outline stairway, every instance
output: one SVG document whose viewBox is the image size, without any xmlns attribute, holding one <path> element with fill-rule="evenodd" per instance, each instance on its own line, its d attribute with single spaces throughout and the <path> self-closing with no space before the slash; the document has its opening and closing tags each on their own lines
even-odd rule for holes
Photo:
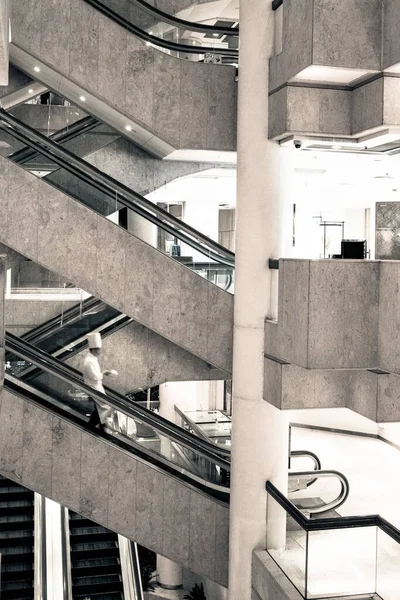
<svg viewBox="0 0 400 600">
<path fill-rule="evenodd" d="M 123 600 L 124 598 L 117 534 L 103 527 L 98 525 L 70 510 L 69 515 L 71 559 L 72 592 L 74 600 L 89 598 L 99 600 Z"/>
<path fill-rule="evenodd" d="M 0 475 L 0 535 L 1 571 L 1 600 L 17 599 L 22 600 L 29 600 L 34 598 L 34 493 L 27 489 L 5 478 Z"/>
</svg>

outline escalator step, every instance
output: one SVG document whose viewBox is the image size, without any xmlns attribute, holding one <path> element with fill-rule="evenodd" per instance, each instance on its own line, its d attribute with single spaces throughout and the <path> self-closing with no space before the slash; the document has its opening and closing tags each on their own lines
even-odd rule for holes
<svg viewBox="0 0 400 600">
<path fill-rule="evenodd" d="M 13 486 L 9 487 L 0 487 L 0 502 L 4 501 L 17 500 L 26 500 L 33 501 L 33 496 L 34 498 L 33 492 L 22 487 L 18 486 Z"/>
<path fill-rule="evenodd" d="M 119 557 L 119 549 L 116 547 L 112 548 L 95 548 L 89 551 L 87 549 L 83 550 L 77 550 L 73 549 L 71 553 L 71 561 L 87 560 L 89 558 L 102 558 Z"/>
<path fill-rule="evenodd" d="M 0 531 L 0 549 L 7 547 L 14 546 L 26 546 L 32 540 L 33 545 L 33 534 L 32 530 L 21 530 L 17 531 Z"/>
<path fill-rule="evenodd" d="M 6 516 L 0 516 L 0 531 L 6 531 L 22 529 L 34 529 L 34 521 L 31 515 L 10 515 Z"/>
<path fill-rule="evenodd" d="M 92 595 L 97 593 L 114 592 L 123 592 L 123 587 L 121 577 L 117 575 L 113 576 L 109 575 L 104 576 L 86 577 L 73 578 L 72 583 L 73 594 L 74 598 L 78 594 L 84 594 L 84 593 Z"/>
<path fill-rule="evenodd" d="M 34 555 L 33 545 L 31 546 L 21 546 L 17 548 L 10 547 L 2 549 L 1 553 L 2 557 L 2 566 L 7 565 L 14 563 L 21 562 L 26 563 L 30 561 L 33 565 Z"/>
<path fill-rule="evenodd" d="M 119 565 L 120 563 L 118 557 L 106 557 L 97 559 L 88 557 L 86 558 L 72 563 L 72 568 L 82 568 L 80 567 L 96 568 L 107 567 L 113 565 Z"/>
<path fill-rule="evenodd" d="M 0 501 L 0 513 L 2 516 L 13 515 L 19 515 L 17 514 L 25 515 L 25 514 L 29 515 L 33 515 L 34 510 L 32 501 L 26 500 L 20 501 L 18 500 L 11 501 Z"/>
<path fill-rule="evenodd" d="M 115 560 L 113 564 L 108 565 L 104 566 L 99 566 L 83 565 L 80 563 L 74 563 L 73 567 L 72 572 L 74 578 L 87 577 L 95 577 L 103 575 L 114 575 L 120 571 L 120 567 L 119 563 Z M 87 561 L 81 561 L 84 562 L 89 562 Z"/>
<path fill-rule="evenodd" d="M 123 592 L 110 592 L 106 593 L 98 592 L 94 592 L 92 591 L 90 595 L 91 600 L 124 600 Z M 87 600 L 88 597 L 86 593 L 74 592 L 74 597 L 73 595 L 74 600 Z"/>
</svg>

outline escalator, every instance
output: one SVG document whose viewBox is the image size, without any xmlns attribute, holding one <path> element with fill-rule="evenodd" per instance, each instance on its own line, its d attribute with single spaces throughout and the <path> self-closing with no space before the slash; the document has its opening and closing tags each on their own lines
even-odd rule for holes
<svg viewBox="0 0 400 600">
<path fill-rule="evenodd" d="M 62 189 L 58 190 L 1 158 L 0 170 L 7 175 L 1 179 L 8 188 L 8 226 L 0 228 L 0 241 L 46 267 L 60 274 L 130 317 L 209 363 L 229 373 L 231 361 L 233 298 L 216 286 L 195 275 L 199 263 L 202 272 L 207 261 L 210 274 L 216 264 L 229 275 L 233 275 L 234 254 L 144 198 L 111 178 L 1 110 L 0 123 L 7 136 L 13 136 L 58 164 L 64 172 Z M 123 208 L 129 209 L 134 217 L 146 223 L 146 232 L 151 231 L 153 243 L 145 236 L 143 241 L 106 220 L 98 219 L 97 215 L 106 216 Z M 166 232 L 192 253 L 191 270 L 181 263 L 180 256 L 166 258 L 166 248 L 158 247 L 161 232 Z M 13 195 L 33 186 L 39 194 L 22 197 L 27 206 L 18 210 L 18 235 L 14 228 L 17 217 L 14 213 Z M 32 219 L 28 217 L 33 211 L 43 215 L 44 221 L 33 238 Z M 98 229 L 104 237 L 104 243 L 97 241 Z M 179 327 L 184 304 L 184 323 Z M 65 191 L 79 201 L 75 202 L 65 195 Z M 57 240 L 56 251 L 52 251 L 52 244 Z M 39 198 L 46 198 L 45 208 Z M 54 209 L 54 219 L 49 218 Z M 125 268 L 121 271 L 121 261 Z"/>
<path fill-rule="evenodd" d="M 101 120 L 125 134 L 136 143 L 157 156 L 164 157 L 179 149 L 197 149 L 233 152 L 236 146 L 236 68 L 225 65 L 221 67 L 219 59 L 212 65 L 184 59 L 190 55 L 197 55 L 203 61 L 207 54 L 237 62 L 238 51 L 235 47 L 239 33 L 228 26 L 215 27 L 205 33 L 199 24 L 181 25 L 178 43 L 175 32 L 176 24 L 158 22 L 156 31 L 147 31 L 141 22 L 140 13 L 146 14 L 143 7 L 134 7 L 126 2 L 113 3 L 79 0 L 67 11 L 60 11 L 58 6 L 47 5 L 45 25 L 41 17 L 21 3 L 12 4 L 13 38 L 10 50 L 11 61 L 19 68 L 31 74 L 50 88 L 87 110 Z M 127 6 L 136 9 L 132 13 L 135 23 L 129 20 L 122 14 Z M 117 45 L 111 62 L 107 49 L 111 38 Z M 28 27 L 37 32 L 34 38 L 26 33 Z M 236 40 L 233 44 L 228 43 L 231 38 Z"/>
<path fill-rule="evenodd" d="M 34 596 L 34 492 L 31 491 L 0 475 L 0 543 L 1 565 L 1 588 L 0 596 L 2 600 L 16 599 L 21 600 L 33 600 Z"/>
<path fill-rule="evenodd" d="M 95 597 L 104 600 L 124 600 L 120 553 L 117 534 L 72 511 L 69 511 L 70 546 L 71 556 L 72 600 L 83 600 L 88 597 Z"/>
</svg>

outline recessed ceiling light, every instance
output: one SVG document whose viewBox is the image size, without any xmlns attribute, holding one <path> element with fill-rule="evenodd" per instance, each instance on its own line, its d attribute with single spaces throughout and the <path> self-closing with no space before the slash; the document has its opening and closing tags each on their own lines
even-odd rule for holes
<svg viewBox="0 0 400 600">
<path fill-rule="evenodd" d="M 152 44 L 148 41 L 146 41 L 145 44 L 146 46 L 150 46 Z"/>
<path fill-rule="evenodd" d="M 153 32 L 151 31 L 150 30 L 149 35 L 153 35 Z"/>
<path fill-rule="evenodd" d="M 30 94 L 31 94 L 35 91 L 33 89 L 29 89 L 28 92 Z"/>
<path fill-rule="evenodd" d="M 80 101 L 85 102 L 86 99 L 85 96 L 82 95 L 79 97 Z"/>
<path fill-rule="evenodd" d="M 214 37 L 218 37 L 220 35 L 218 33 L 214 33 L 212 34 Z"/>
<path fill-rule="evenodd" d="M 40 72 L 40 67 L 36 66 L 34 68 L 35 73 L 36 72 Z"/>
<path fill-rule="evenodd" d="M 125 128 L 127 131 L 132 131 L 132 127 L 130 125 L 126 125 Z"/>
<path fill-rule="evenodd" d="M 338 145 L 334 145 L 333 144 L 332 149 L 342 149 L 342 146 Z"/>
</svg>

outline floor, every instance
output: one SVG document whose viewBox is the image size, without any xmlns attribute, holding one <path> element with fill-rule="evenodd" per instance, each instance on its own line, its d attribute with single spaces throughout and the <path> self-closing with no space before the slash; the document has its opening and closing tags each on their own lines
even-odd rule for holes
<svg viewBox="0 0 400 600">
<path fill-rule="evenodd" d="M 307 585 L 307 598 L 324 598 L 355 594 L 366 594 L 377 591 L 384 600 L 400 600 L 400 547 L 388 536 L 373 527 L 334 531 L 310 532 L 308 540 Z M 400 515 L 398 500 L 400 496 L 400 451 L 376 439 L 297 428 L 292 428 L 292 450 L 311 450 L 319 456 L 323 468 L 341 471 L 349 479 L 350 493 L 346 502 L 337 512 L 342 515 L 380 514 L 400 529 Z M 274 558 L 300 591 L 305 594 L 306 546 L 306 533 L 296 526 L 288 528 L 286 550 L 272 552 Z M 310 487 L 292 495 L 291 499 L 303 497 L 318 498 L 329 501 L 337 495 L 339 484 L 333 479 L 322 479 Z M 310 469 L 310 462 L 305 459 L 296 459 L 292 464 L 292 470 Z"/>
</svg>

